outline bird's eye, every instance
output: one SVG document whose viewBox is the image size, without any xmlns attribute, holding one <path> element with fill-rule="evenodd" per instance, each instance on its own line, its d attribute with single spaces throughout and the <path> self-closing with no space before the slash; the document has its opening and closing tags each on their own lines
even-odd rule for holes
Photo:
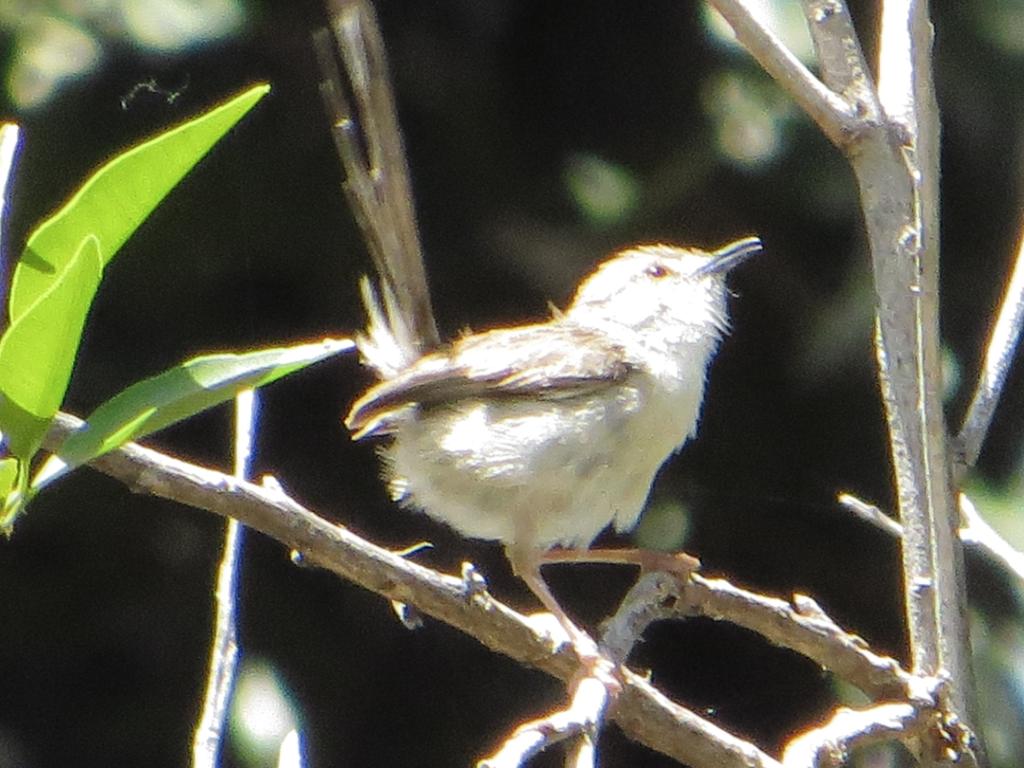
<svg viewBox="0 0 1024 768">
<path fill-rule="evenodd" d="M 665 265 L 660 263 L 655 263 L 647 266 L 646 273 L 652 277 L 658 279 L 662 278 L 668 275 L 669 271 Z"/>
</svg>

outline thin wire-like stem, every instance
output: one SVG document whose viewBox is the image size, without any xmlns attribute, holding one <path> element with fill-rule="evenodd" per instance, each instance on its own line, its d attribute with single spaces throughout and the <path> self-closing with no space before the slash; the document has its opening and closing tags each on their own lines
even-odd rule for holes
<svg viewBox="0 0 1024 768">
<path fill-rule="evenodd" d="M 218 572 L 215 593 L 215 623 L 208 670 L 206 691 L 201 716 L 193 741 L 193 768 L 215 768 L 217 764 L 231 692 L 236 674 L 238 654 L 237 625 L 237 590 L 244 529 L 236 519 L 229 518 L 225 534 L 224 550 Z M 235 409 L 234 477 L 243 481 L 248 479 L 253 451 L 257 405 L 255 391 L 245 390 L 235 397 Z"/>
<path fill-rule="evenodd" d="M 961 518 L 959 536 L 964 545 L 975 549 L 989 558 L 1009 576 L 1017 579 L 1024 583 L 1024 554 L 1013 547 L 983 518 L 967 495 L 962 492 L 959 496 L 959 507 Z M 850 494 L 839 494 L 838 502 L 846 509 L 862 520 L 895 538 L 900 539 L 903 535 L 903 526 L 884 513 L 881 509 Z"/>
<path fill-rule="evenodd" d="M 1013 270 L 989 340 L 976 389 L 956 441 L 959 452 L 958 468 L 972 467 L 976 462 L 991 424 L 997 404 L 1003 391 L 1007 375 L 1019 342 L 1021 331 L 1024 326 L 1024 234 L 1022 234 Z"/>
<path fill-rule="evenodd" d="M 897 539 L 903 537 L 903 528 L 901 524 L 886 514 L 878 507 L 848 493 L 841 493 L 836 497 L 839 504 L 859 518 Z"/>
<path fill-rule="evenodd" d="M 960 531 L 961 538 L 965 544 L 976 546 L 982 550 L 1006 571 L 1024 583 L 1024 554 L 1013 547 L 994 529 L 983 518 L 967 495 L 962 493 L 959 497 L 960 509 L 963 520 L 963 526 Z"/>
<path fill-rule="evenodd" d="M 13 123 L 0 124 L 0 307 L 6 306 L 7 280 L 10 274 L 8 256 L 6 249 L 6 235 L 8 204 L 8 196 L 20 141 L 20 129 L 18 125 Z M 6 312 L 0 312 L 0 333 L 4 330 L 7 320 Z"/>
</svg>

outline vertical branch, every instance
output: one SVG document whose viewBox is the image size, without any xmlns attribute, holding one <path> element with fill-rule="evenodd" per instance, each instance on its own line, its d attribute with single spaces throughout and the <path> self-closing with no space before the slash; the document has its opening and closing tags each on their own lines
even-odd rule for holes
<svg viewBox="0 0 1024 768">
<path fill-rule="evenodd" d="M 802 0 L 824 83 L 847 103 L 859 120 L 846 125 L 837 142 L 835 130 L 825 132 L 845 152 L 857 179 L 872 261 L 877 307 L 877 352 L 901 517 L 906 533 L 903 540 L 904 588 L 915 673 L 949 676 L 953 715 L 977 732 L 973 712 L 973 680 L 965 615 L 966 591 L 942 411 L 938 307 L 938 154 L 939 124 L 931 73 L 931 31 L 926 0 L 888 0 L 883 5 L 879 68 L 884 80 L 876 91 L 844 0 Z M 738 37 L 763 62 L 786 63 L 786 57 L 756 50 L 775 43 L 770 38 L 733 24 Z M 793 72 L 779 73 L 766 66 L 801 105 L 811 101 L 806 81 Z M 710 0 L 717 7 L 747 4 L 747 0 Z"/>
<path fill-rule="evenodd" d="M 952 702 L 957 715 L 969 724 L 968 701 L 973 684 L 964 610 L 966 595 L 956 507 L 953 498 L 941 403 L 941 377 L 938 314 L 938 119 L 931 74 L 931 32 L 926 3 L 904 0 L 884 3 L 879 70 L 884 74 L 875 98 L 870 83 L 848 15 L 836 12 L 834 3 L 804 0 L 808 18 L 828 84 L 855 97 L 866 120 L 861 136 L 846 149 L 859 185 L 872 258 L 877 305 L 877 349 L 904 535 L 902 547 L 906 609 L 915 673 L 950 676 L 954 680 Z"/>
<path fill-rule="evenodd" d="M 941 346 L 939 328 L 939 120 L 932 76 L 932 33 L 927 0 L 887 0 L 883 9 L 879 57 L 879 97 L 890 122 L 899 126 L 904 139 L 900 152 L 913 188 L 914 218 L 904 223 L 900 241 L 907 247 L 894 253 L 905 279 L 899 292 L 879 291 L 880 307 L 900 307 L 900 326 L 892 331 L 909 336 L 915 348 L 912 365 L 898 375 L 900 391 L 893 399 L 893 406 L 905 412 L 898 419 L 909 427 L 907 437 L 912 439 L 905 464 L 897 467 L 904 535 L 902 551 L 908 618 L 915 672 L 931 675 L 945 674 L 951 679 L 950 698 L 955 713 L 972 727 L 974 686 L 966 612 L 967 599 L 962 546 L 958 535 L 959 515 L 953 491 L 942 404 Z M 890 374 L 902 361 L 893 349 L 885 349 Z M 882 343 L 887 347 L 886 329 L 882 329 Z M 890 386 L 895 388 L 897 375 L 891 375 Z M 902 504 L 904 495 L 916 503 Z"/>
<path fill-rule="evenodd" d="M 827 84 L 857 101 L 865 120 L 859 136 L 846 151 L 858 182 L 872 260 L 877 307 L 876 340 L 881 386 L 889 425 L 890 447 L 895 472 L 901 519 L 906 533 L 903 544 L 906 605 L 915 671 L 936 675 L 941 668 L 936 575 L 938 568 L 933 544 L 935 521 L 946 516 L 943 487 L 949 487 L 942 457 L 935 467 L 929 447 L 928 399 L 937 394 L 926 368 L 926 348 L 933 340 L 935 332 L 924 328 L 935 305 L 937 285 L 931 278 L 935 269 L 924 262 L 936 256 L 933 232 L 925 234 L 920 196 L 925 169 L 917 166 L 915 92 L 896 89 L 890 72 L 884 92 L 905 116 L 898 126 L 890 122 L 873 85 L 849 15 L 826 0 L 804 0 L 805 10 Z M 900 51 L 892 20 L 893 5 L 887 3 L 883 23 L 887 33 L 882 62 L 885 67 L 903 67 L 909 82 L 916 62 L 911 55 L 909 38 L 903 40 L 907 50 Z M 932 253 L 924 253 L 930 236 Z"/>
<path fill-rule="evenodd" d="M 235 677 L 238 653 L 237 630 L 237 602 L 238 576 L 244 529 L 236 519 L 230 518 L 226 529 L 224 549 L 219 568 L 215 593 L 215 626 L 202 713 L 193 740 L 193 768 L 215 768 L 217 764 L 229 700 Z M 235 422 L 234 475 L 237 479 L 247 480 L 250 472 L 257 408 L 255 391 L 246 389 L 235 398 Z"/>
</svg>

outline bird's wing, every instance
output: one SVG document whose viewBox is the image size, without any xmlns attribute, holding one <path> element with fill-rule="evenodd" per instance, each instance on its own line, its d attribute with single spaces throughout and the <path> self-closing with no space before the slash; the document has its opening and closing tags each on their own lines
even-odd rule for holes
<svg viewBox="0 0 1024 768">
<path fill-rule="evenodd" d="M 345 422 L 356 438 L 389 431 L 388 417 L 396 411 L 412 404 L 428 407 L 474 397 L 525 397 L 553 399 L 575 396 L 602 389 L 624 379 L 633 368 L 622 347 L 610 341 L 600 332 L 566 323 L 554 322 L 509 329 L 501 329 L 463 337 L 446 350 L 425 356 L 394 377 L 372 387 L 354 404 Z"/>
</svg>

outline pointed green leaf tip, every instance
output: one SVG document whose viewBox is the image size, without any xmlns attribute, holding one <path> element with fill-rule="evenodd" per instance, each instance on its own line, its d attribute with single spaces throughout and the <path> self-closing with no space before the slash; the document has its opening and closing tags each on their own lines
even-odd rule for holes
<svg viewBox="0 0 1024 768">
<path fill-rule="evenodd" d="M 119 155 L 96 171 L 65 206 L 34 230 L 14 271 L 7 310 L 9 324 L 0 342 L 0 429 L 8 456 L 0 459 L 1 531 L 8 534 L 26 500 L 28 464 L 37 451 L 66 392 L 84 323 L 106 265 L 149 213 L 214 144 L 270 90 L 262 84 L 189 121 Z"/>
<path fill-rule="evenodd" d="M 37 490 L 70 470 L 128 442 L 142 437 L 230 399 L 242 390 L 261 386 L 328 357 L 352 350 L 355 345 L 350 339 L 327 339 L 322 342 L 236 354 L 215 354 L 195 358 L 154 377 L 132 385 L 98 408 L 41 468 L 31 484 Z"/>
<path fill-rule="evenodd" d="M 65 205 L 36 229 L 30 237 L 12 283 L 9 314 L 12 322 L 25 311 L 58 275 L 86 237 L 96 237 L 104 267 L 132 233 L 193 166 L 199 162 L 218 140 L 246 114 L 269 90 L 269 85 L 259 85 L 248 90 L 206 113 L 122 153 L 97 170 Z"/>
<path fill-rule="evenodd" d="M 43 223 L 31 235 L 13 276 L 8 309 L 10 324 L 0 343 L 0 428 L 5 434 L 9 451 L 27 462 L 37 449 L 66 392 L 85 319 L 106 265 L 149 213 L 218 140 L 268 92 L 269 87 L 261 84 L 196 118 L 120 154 L 96 171 L 65 206 Z"/>
</svg>

